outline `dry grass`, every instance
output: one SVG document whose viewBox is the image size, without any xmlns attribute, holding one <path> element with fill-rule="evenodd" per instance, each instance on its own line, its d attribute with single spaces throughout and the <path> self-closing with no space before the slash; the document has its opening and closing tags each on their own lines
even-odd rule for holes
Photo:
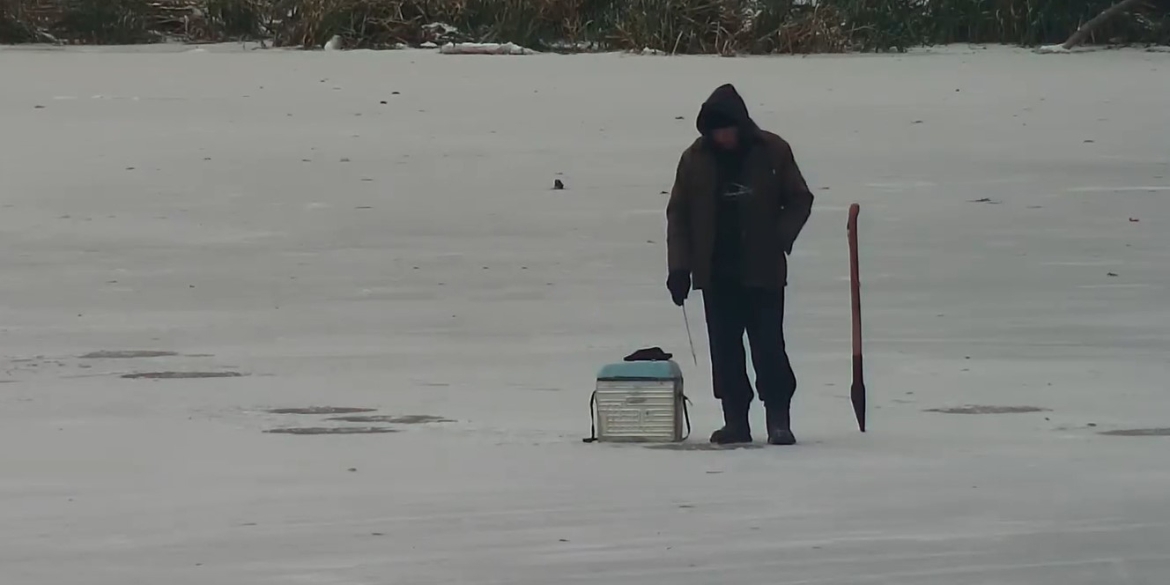
<svg viewBox="0 0 1170 585">
<path fill-rule="evenodd" d="M 342 35 L 348 46 L 378 48 L 455 40 L 516 43 L 543 50 L 654 48 L 668 53 L 808 53 L 903 50 L 918 45 L 958 42 L 997 42 L 1030 45 L 1058 42 L 1115 0 L 821 0 L 814 6 L 798 0 L 0 0 L 0 42 L 28 42 L 37 39 L 37 32 L 50 33 L 65 42 L 96 43 L 137 43 L 172 38 L 194 41 L 270 38 L 276 45 L 318 47 L 334 35 Z M 1147 0 L 1145 10 L 1110 23 L 1098 33 L 1095 42 L 1170 42 L 1170 0 Z"/>
</svg>

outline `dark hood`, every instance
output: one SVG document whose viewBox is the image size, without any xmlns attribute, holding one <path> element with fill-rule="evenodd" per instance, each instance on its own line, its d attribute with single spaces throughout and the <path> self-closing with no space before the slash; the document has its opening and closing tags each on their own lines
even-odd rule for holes
<svg viewBox="0 0 1170 585">
<path fill-rule="evenodd" d="M 708 136 L 713 129 L 730 125 L 738 126 L 744 135 L 752 135 L 760 129 L 750 117 L 744 101 L 732 84 L 724 84 L 716 89 L 704 103 L 696 120 L 696 126 L 698 130 L 704 137 Z"/>
</svg>

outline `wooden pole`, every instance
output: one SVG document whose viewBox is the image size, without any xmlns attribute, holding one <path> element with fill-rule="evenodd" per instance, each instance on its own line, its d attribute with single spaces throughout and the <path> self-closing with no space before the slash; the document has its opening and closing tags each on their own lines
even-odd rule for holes
<svg viewBox="0 0 1170 585">
<path fill-rule="evenodd" d="M 855 203 L 850 206 L 847 228 L 850 258 L 851 303 L 852 313 L 852 374 L 851 399 L 860 432 L 866 432 L 866 391 L 863 375 L 862 340 L 860 294 L 858 255 L 858 239 L 857 226 L 859 211 L 859 204 Z"/>
</svg>

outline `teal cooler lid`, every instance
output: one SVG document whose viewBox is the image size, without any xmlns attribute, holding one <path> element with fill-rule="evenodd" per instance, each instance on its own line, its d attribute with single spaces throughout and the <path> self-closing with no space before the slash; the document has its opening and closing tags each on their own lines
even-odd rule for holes
<svg viewBox="0 0 1170 585">
<path fill-rule="evenodd" d="M 649 380 L 665 380 L 672 381 L 681 380 L 683 376 L 681 369 L 675 361 L 644 361 L 611 363 L 602 367 L 597 376 L 598 381 Z"/>
</svg>

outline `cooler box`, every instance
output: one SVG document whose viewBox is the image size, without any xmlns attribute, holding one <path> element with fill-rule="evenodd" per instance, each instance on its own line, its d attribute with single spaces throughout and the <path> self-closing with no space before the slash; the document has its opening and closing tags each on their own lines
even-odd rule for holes
<svg viewBox="0 0 1170 585">
<path fill-rule="evenodd" d="M 596 389 L 593 395 L 593 406 L 596 416 L 595 438 L 599 441 L 620 442 L 674 442 L 684 440 L 689 433 L 689 418 L 686 407 L 686 398 L 683 392 L 683 376 L 680 367 L 673 361 L 617 362 L 604 366 L 597 375 Z"/>
</svg>

